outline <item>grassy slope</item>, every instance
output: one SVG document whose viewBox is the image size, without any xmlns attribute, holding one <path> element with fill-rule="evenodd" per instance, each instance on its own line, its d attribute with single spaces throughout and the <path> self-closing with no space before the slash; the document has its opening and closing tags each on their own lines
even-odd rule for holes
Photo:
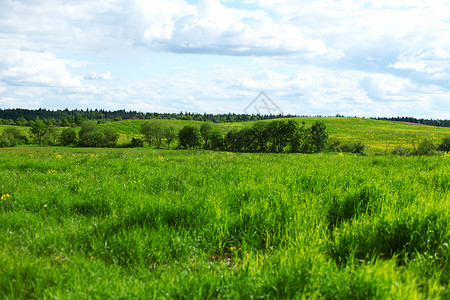
<svg viewBox="0 0 450 300">
<path fill-rule="evenodd" d="M 449 297 L 450 185 L 448 156 L 422 157 L 368 157 L 332 154 L 268 154 L 136 149 L 21 148 L 0 149 L 0 178 L 2 193 L 12 196 L 0 204 L 0 295 L 6 299 L 33 298 L 61 299 L 72 298 L 289 298 L 302 297 L 337 299 L 407 299 Z"/>
<path fill-rule="evenodd" d="M 438 144 L 444 136 L 450 134 L 450 128 L 426 126 L 420 126 L 389 121 L 354 118 L 316 117 L 306 117 L 304 118 L 295 118 L 300 122 L 304 121 L 308 127 L 317 121 L 322 121 L 326 124 L 330 137 L 338 139 L 345 142 L 354 141 L 360 141 L 366 144 L 369 151 L 376 153 L 390 152 L 394 148 L 398 146 L 403 146 L 409 148 L 413 148 L 413 143 L 417 146 L 424 138 L 431 138 Z M 124 143 L 129 142 L 131 138 L 140 136 L 139 132 L 141 124 L 148 120 L 125 120 L 117 122 L 110 122 L 100 125 L 110 127 L 117 131 L 120 135 L 119 143 Z M 224 133 L 234 128 L 238 129 L 244 126 L 250 126 L 255 122 L 239 122 L 235 123 L 213 123 L 213 126 L 218 130 Z M 186 125 L 192 125 L 200 127 L 203 122 L 171 119 L 172 120 L 161 120 L 179 130 Z M 29 135 L 29 128 L 25 127 L 17 127 L 25 133 Z M 11 127 L 6 125 L 0 125 L 0 133 L 4 128 Z M 269 119 L 263 122 L 270 122 Z M 59 127 L 58 130 L 63 131 Z"/>
<path fill-rule="evenodd" d="M 380 154 L 386 150 L 389 152 L 397 146 L 412 147 L 414 142 L 417 146 L 424 138 L 432 138 L 436 143 L 440 142 L 444 136 L 450 134 L 450 128 L 423 126 L 418 126 L 396 122 L 379 120 L 352 118 L 318 117 L 307 117 L 303 118 L 296 118 L 299 122 L 304 121 L 308 127 L 317 121 L 322 121 L 326 124 L 330 137 L 339 139 L 345 142 L 352 141 L 360 141 L 366 144 L 369 150 Z M 146 120 L 126 120 L 118 122 L 108 123 L 102 125 L 111 127 L 121 134 L 121 141 L 126 141 L 139 134 L 140 125 Z M 223 123 L 213 124 L 219 131 L 226 132 L 234 128 L 239 128 L 243 126 L 250 126 L 255 122 L 246 122 L 242 123 Z M 162 120 L 179 130 L 185 125 L 189 124 L 197 126 L 201 126 L 202 122 L 193 121 L 171 120 Z M 264 122 L 271 122 L 269 120 Z"/>
</svg>

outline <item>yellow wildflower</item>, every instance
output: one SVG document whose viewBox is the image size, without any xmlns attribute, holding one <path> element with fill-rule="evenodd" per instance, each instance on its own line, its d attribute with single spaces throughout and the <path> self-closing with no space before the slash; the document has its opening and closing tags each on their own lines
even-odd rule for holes
<svg viewBox="0 0 450 300">
<path fill-rule="evenodd" d="M 343 157 L 345 155 L 342 153 L 337 154 L 341 157 Z"/>
<path fill-rule="evenodd" d="M 160 161 L 164 161 L 164 157 L 160 156 L 158 156 L 158 160 Z"/>
<path fill-rule="evenodd" d="M 1 201 L 7 201 L 11 196 L 8 194 L 2 194 L 1 199 L 0 197 Z"/>
<path fill-rule="evenodd" d="M 62 159 L 62 155 L 59 154 L 55 156 L 57 157 L 55 158 Z"/>
<path fill-rule="evenodd" d="M 234 246 L 230 247 L 231 252 L 232 251 L 236 250 L 236 247 L 232 247 Z"/>
</svg>

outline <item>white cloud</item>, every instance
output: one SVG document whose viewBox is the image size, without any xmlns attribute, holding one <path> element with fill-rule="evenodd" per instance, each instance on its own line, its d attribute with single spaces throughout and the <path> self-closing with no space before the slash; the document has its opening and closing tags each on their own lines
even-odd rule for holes
<svg viewBox="0 0 450 300">
<path fill-rule="evenodd" d="M 133 25 L 141 28 L 141 35 L 136 37 L 136 45 L 152 50 L 188 53 L 203 53 L 233 55 L 274 55 L 293 54 L 326 55 L 329 50 L 322 40 L 307 37 L 295 26 L 274 21 L 262 11 L 248 11 L 241 9 L 233 9 L 221 4 L 219 0 L 200 0 L 198 4 L 194 6 L 181 1 L 168 1 L 163 5 L 155 5 L 154 1 L 138 2 L 141 22 L 137 22 Z"/>
<path fill-rule="evenodd" d="M 66 61 L 62 59 L 58 59 L 52 54 L 44 52 L 39 52 L 15 50 L 0 51 L 0 79 L 10 85 L 31 86 L 62 87 L 81 87 L 80 77 L 72 74 L 66 70 Z"/>
<path fill-rule="evenodd" d="M 323 0 L 300 2 L 296 0 L 246 0 L 246 6 L 238 1 L 201 0 L 194 5 L 184 0 L 113 0 L 23 1 L 3 0 L 0 12 L 0 103 L 29 107 L 45 106 L 58 108 L 86 106 L 110 109 L 123 108 L 138 110 L 221 112 L 241 111 L 262 89 L 277 100 L 285 113 L 310 114 L 325 114 L 449 116 L 450 87 L 450 6 L 447 0 L 407 0 L 389 1 Z M 175 53 L 168 69 L 159 52 Z M 141 64 L 143 53 L 149 57 Z"/>
<path fill-rule="evenodd" d="M 84 79 L 89 80 L 111 80 L 112 78 L 109 70 L 104 73 L 90 72 L 84 76 Z"/>
</svg>

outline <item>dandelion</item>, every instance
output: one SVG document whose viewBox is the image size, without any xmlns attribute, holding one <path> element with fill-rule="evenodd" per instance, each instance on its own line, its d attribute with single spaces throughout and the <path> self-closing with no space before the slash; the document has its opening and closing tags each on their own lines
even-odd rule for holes
<svg viewBox="0 0 450 300">
<path fill-rule="evenodd" d="M 0 197 L 1 201 L 7 201 L 11 196 L 8 194 L 2 194 L 1 199 Z"/>
<path fill-rule="evenodd" d="M 234 246 L 230 247 L 231 252 L 232 251 L 236 250 L 236 247 L 232 247 Z"/>
<path fill-rule="evenodd" d="M 62 159 L 62 155 L 59 154 L 55 156 L 57 157 L 55 158 Z"/>
<path fill-rule="evenodd" d="M 91 261 L 93 258 L 94 260 L 94 256 L 90 256 Z"/>
<path fill-rule="evenodd" d="M 342 153 L 337 154 L 341 157 L 343 157 L 345 155 Z"/>
</svg>

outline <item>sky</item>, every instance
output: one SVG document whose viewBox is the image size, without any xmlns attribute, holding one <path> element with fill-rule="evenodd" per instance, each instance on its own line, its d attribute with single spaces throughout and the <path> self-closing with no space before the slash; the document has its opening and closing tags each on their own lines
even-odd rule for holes
<svg viewBox="0 0 450 300">
<path fill-rule="evenodd" d="M 201 0 L 197 1 L 175 0 L 156 1 L 148 0 L 0 0 L 0 108 L 93 109 L 117 110 L 122 109 L 144 112 L 265 113 L 308 115 L 376 117 L 411 116 L 419 118 L 450 119 L 450 0 L 369 0 L 365 1 L 349 0 L 274 0 Z"/>
</svg>

